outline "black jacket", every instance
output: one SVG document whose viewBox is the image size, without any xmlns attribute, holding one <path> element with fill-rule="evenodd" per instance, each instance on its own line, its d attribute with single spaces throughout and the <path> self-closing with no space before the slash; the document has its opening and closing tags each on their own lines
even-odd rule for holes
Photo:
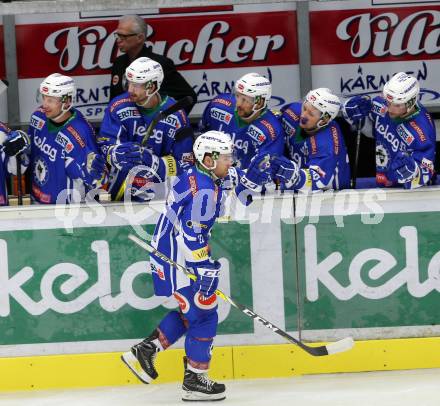
<svg viewBox="0 0 440 406">
<path fill-rule="evenodd" d="M 178 100 L 188 95 L 192 97 L 194 103 L 186 109 L 188 115 L 197 100 L 196 94 L 192 88 L 184 78 L 177 70 L 172 60 L 162 55 L 154 53 L 144 45 L 142 49 L 135 59 L 142 57 L 147 57 L 155 61 L 160 63 L 164 72 L 164 79 L 159 92 L 172 97 Z M 123 54 L 115 59 L 113 64 L 111 73 L 110 96 L 110 100 L 124 92 L 122 85 L 122 79 L 124 76 L 126 68 L 129 66 L 130 62 L 127 54 Z"/>
</svg>

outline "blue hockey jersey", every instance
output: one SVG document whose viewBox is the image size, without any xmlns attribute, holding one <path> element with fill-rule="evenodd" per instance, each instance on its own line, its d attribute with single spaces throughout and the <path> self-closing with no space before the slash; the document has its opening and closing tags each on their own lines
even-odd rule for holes
<svg viewBox="0 0 440 406">
<path fill-rule="evenodd" d="M 376 183 L 380 186 L 395 186 L 399 185 L 396 175 L 391 168 L 391 164 L 398 151 L 407 152 L 415 161 L 419 168 L 420 173 L 420 177 L 404 185 L 405 188 L 412 188 L 428 184 L 431 180 L 434 174 L 435 149 L 436 145 L 436 132 L 434 124 L 429 114 L 423 106 L 419 105 L 415 113 L 404 119 L 393 119 L 389 116 L 386 102 L 384 98 L 378 96 L 373 99 L 371 112 L 369 117 L 372 123 L 374 136 L 376 141 Z"/>
<path fill-rule="evenodd" d="M 98 153 L 96 145 L 94 129 L 83 116 L 79 110 L 72 108 L 72 115 L 66 122 L 59 126 L 47 119 L 43 110 L 40 108 L 31 115 L 28 133 L 31 141 L 30 163 L 31 171 L 31 196 L 36 202 L 48 204 L 77 202 L 79 197 L 83 198 L 89 185 L 89 177 L 86 171 L 87 157 L 90 152 Z"/>
<path fill-rule="evenodd" d="M 206 107 L 199 125 L 201 131 L 216 130 L 224 132 L 230 135 L 234 144 L 238 168 L 247 169 L 252 158 L 258 154 L 263 153 L 267 153 L 273 156 L 279 156 L 283 154 L 284 146 L 284 133 L 279 121 L 275 115 L 270 110 L 266 109 L 260 116 L 249 124 L 240 119 L 235 110 L 236 102 L 235 95 L 226 93 L 217 96 Z"/>
<path fill-rule="evenodd" d="M 210 175 L 193 166 L 175 179 L 167 200 L 165 210 L 158 220 L 152 240 L 152 246 L 172 259 L 179 262 L 183 259 L 188 268 L 211 257 L 208 244 L 211 230 L 217 218 L 221 215 L 225 196 L 225 192 L 213 179 Z M 159 258 L 152 255 L 155 266 L 153 266 L 153 278 L 156 296 L 169 296 L 177 289 L 182 287 L 178 280 L 179 274 L 174 268 L 166 265 Z M 182 282 L 188 284 L 187 280 Z"/>
<path fill-rule="evenodd" d="M 128 142 L 136 142 L 140 144 L 152 120 L 161 112 L 175 103 L 174 99 L 164 95 L 162 101 L 155 109 L 146 109 L 138 106 L 130 100 L 128 91 L 114 98 L 106 109 L 102 123 L 98 143 L 105 157 L 111 145 Z M 181 173 L 183 169 L 188 167 L 194 163 L 192 148 L 193 142 L 192 137 L 185 137 L 177 140 L 175 136 L 177 131 L 190 126 L 189 120 L 184 110 L 180 110 L 160 121 L 154 128 L 146 146 L 153 154 L 164 159 L 167 169 L 166 176 L 174 176 Z M 149 200 L 154 197 L 155 188 L 148 189 L 148 184 L 162 182 L 165 178 L 152 177 L 145 171 L 138 171 L 131 185 L 133 189 L 132 193 L 136 200 Z M 120 200 L 123 196 L 125 188 L 125 182 L 129 171 L 112 167 L 110 175 L 110 189 L 113 199 Z M 143 189 L 146 193 L 136 196 L 138 189 Z"/>
<path fill-rule="evenodd" d="M 286 136 L 286 144 L 288 152 L 288 158 L 297 163 L 300 168 L 309 170 L 312 184 L 312 191 L 332 189 L 337 190 L 350 187 L 350 172 L 349 161 L 347 151 L 340 127 L 337 122 L 333 120 L 329 124 L 312 135 L 308 135 L 299 125 L 302 106 L 302 103 L 298 102 L 284 106 L 281 110 L 281 120 Z"/>
</svg>

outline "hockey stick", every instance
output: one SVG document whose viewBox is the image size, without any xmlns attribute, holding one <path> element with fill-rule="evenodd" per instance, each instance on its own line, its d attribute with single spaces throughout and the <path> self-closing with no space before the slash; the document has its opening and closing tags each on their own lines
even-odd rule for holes
<svg viewBox="0 0 440 406">
<path fill-rule="evenodd" d="M 191 105 L 193 101 L 192 96 L 186 96 L 179 100 L 174 104 L 169 107 L 163 111 L 159 112 L 156 116 L 151 122 L 147 129 L 145 134 L 141 142 L 141 146 L 145 146 L 153 130 L 157 123 L 166 117 L 174 113 Z"/>
<path fill-rule="evenodd" d="M 359 155 L 360 144 L 361 134 L 361 127 L 360 123 L 358 123 L 357 128 L 356 142 L 355 151 L 355 157 L 353 171 L 352 175 L 351 188 L 354 189 L 356 188 L 357 174 Z"/>
<path fill-rule="evenodd" d="M 259 322 L 269 329 L 283 337 L 288 341 L 298 346 L 312 356 L 323 356 L 346 351 L 352 348 L 354 344 L 353 338 L 348 337 L 333 343 L 317 347 L 311 347 L 294 338 L 270 322 L 243 305 L 235 301 L 220 290 L 216 289 L 215 294 L 251 318 Z M 163 261 L 183 272 L 187 277 L 195 281 L 197 277 L 186 268 L 172 260 L 160 252 L 144 241 L 131 234 L 127 237 L 145 250 L 161 259 Z"/>
<path fill-rule="evenodd" d="M 17 174 L 17 191 L 18 205 L 23 205 L 23 199 L 22 180 L 22 173 L 21 166 L 22 162 L 21 158 L 21 154 L 17 154 L 16 156 Z"/>
</svg>

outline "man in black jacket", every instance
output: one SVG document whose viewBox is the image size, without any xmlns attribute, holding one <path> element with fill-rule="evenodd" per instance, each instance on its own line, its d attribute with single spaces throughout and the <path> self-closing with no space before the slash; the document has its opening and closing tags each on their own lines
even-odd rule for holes
<svg viewBox="0 0 440 406">
<path fill-rule="evenodd" d="M 178 100 L 186 96 L 191 96 L 193 100 L 193 104 L 186 109 L 188 115 L 197 100 L 196 93 L 180 73 L 177 71 L 173 61 L 165 56 L 153 52 L 145 46 L 147 26 L 144 20 L 140 17 L 136 15 L 126 15 L 120 18 L 115 34 L 116 42 L 119 49 L 123 54 L 116 58 L 112 67 L 110 93 L 110 100 L 125 91 L 123 87 L 123 80 L 126 68 L 136 59 L 140 57 L 147 57 L 160 63 L 164 72 L 164 80 L 160 90 Z"/>
</svg>

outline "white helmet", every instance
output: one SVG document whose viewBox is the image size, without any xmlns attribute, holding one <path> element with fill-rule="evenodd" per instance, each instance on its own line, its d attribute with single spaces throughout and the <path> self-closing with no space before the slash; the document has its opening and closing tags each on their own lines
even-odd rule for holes
<svg viewBox="0 0 440 406">
<path fill-rule="evenodd" d="M 126 69 L 125 74 L 127 81 L 140 84 L 147 83 L 151 81 L 156 82 L 158 91 L 164 79 L 164 74 L 161 65 L 157 62 L 149 58 L 145 57 L 140 57 L 131 63 Z"/>
<path fill-rule="evenodd" d="M 237 92 L 254 98 L 254 102 L 253 111 L 258 111 L 266 107 L 270 101 L 272 89 L 270 81 L 265 77 L 257 73 L 248 73 L 236 81 L 235 86 L 235 91 Z M 263 105 L 260 109 L 256 109 L 256 105 L 260 101 L 260 97 L 263 98 Z"/>
<path fill-rule="evenodd" d="M 383 95 L 385 99 L 389 102 L 397 104 L 405 104 L 408 109 L 413 107 L 416 104 L 420 89 L 418 81 L 415 77 L 409 75 L 403 72 L 399 72 L 392 77 L 384 86 L 383 91 Z"/>
<path fill-rule="evenodd" d="M 218 157 L 218 155 L 225 154 L 232 154 L 233 150 L 233 143 L 230 136 L 223 132 L 214 130 L 210 130 L 198 136 L 195 141 L 193 147 L 193 151 L 196 159 L 201 165 L 205 167 L 203 163 L 204 158 L 206 153 L 212 154 L 215 161 Z M 209 169 L 215 169 L 213 168 L 206 168 Z"/>
<path fill-rule="evenodd" d="M 64 103 L 66 96 L 71 97 L 73 102 L 75 94 L 75 85 L 74 80 L 70 77 L 57 73 L 53 73 L 44 79 L 40 86 L 40 92 L 42 95 L 58 97 L 65 98 L 61 101 Z"/>
<path fill-rule="evenodd" d="M 316 128 L 321 128 L 328 124 L 332 120 L 338 115 L 341 105 L 340 101 L 338 96 L 334 95 L 330 89 L 326 88 L 318 88 L 308 92 L 306 96 L 305 101 L 309 102 L 310 104 L 321 112 L 321 118 L 324 119 L 328 118 L 329 120 L 323 123 L 319 121 Z"/>
</svg>

